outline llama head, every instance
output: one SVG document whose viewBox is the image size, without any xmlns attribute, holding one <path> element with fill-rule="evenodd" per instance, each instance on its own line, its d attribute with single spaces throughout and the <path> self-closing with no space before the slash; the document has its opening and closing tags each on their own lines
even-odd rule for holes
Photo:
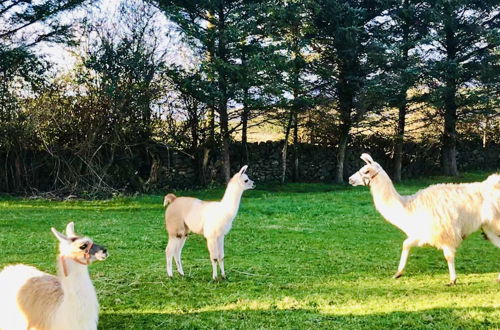
<svg viewBox="0 0 500 330">
<path fill-rule="evenodd" d="M 369 154 L 363 153 L 360 158 L 367 163 L 362 168 L 352 175 L 349 179 L 349 183 L 354 186 L 363 185 L 367 186 L 370 185 L 371 181 L 377 176 L 380 171 L 382 171 L 382 167 L 376 162 L 372 158 Z"/>
<path fill-rule="evenodd" d="M 235 174 L 231 180 L 231 182 L 233 182 L 237 183 L 242 190 L 254 189 L 255 187 L 254 181 L 251 180 L 246 173 L 246 171 L 248 167 L 248 165 L 244 165 L 237 174 Z"/>
<path fill-rule="evenodd" d="M 66 228 L 66 235 L 59 232 L 54 228 L 51 229 L 54 235 L 59 241 L 59 247 L 60 255 L 62 256 L 71 258 L 87 264 L 97 260 L 105 260 L 108 256 L 107 249 L 100 245 L 96 244 L 89 238 L 75 234 L 74 227 L 74 222 L 69 222 Z"/>
</svg>

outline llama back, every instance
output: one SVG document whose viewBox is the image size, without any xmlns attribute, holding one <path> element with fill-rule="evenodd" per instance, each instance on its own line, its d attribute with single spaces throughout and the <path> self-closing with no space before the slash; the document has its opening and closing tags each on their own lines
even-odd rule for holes
<svg viewBox="0 0 500 330">
<path fill-rule="evenodd" d="M 47 329 L 51 320 L 51 315 L 54 311 L 47 311 L 46 307 L 49 299 L 62 299 L 62 292 L 58 279 L 31 266 L 19 264 L 5 267 L 0 274 L 0 306 L 0 329 L 27 329 L 28 325 L 21 311 L 31 311 L 28 317 L 31 326 L 38 329 Z M 53 282 L 52 290 L 40 290 L 39 284 L 45 282 Z"/>
<path fill-rule="evenodd" d="M 482 193 L 482 185 L 479 183 L 472 183 L 468 184 L 440 184 L 434 185 L 422 190 L 407 200 L 407 207 L 409 212 L 414 212 L 414 219 L 423 219 L 427 218 L 431 221 L 429 229 L 431 234 L 430 243 L 437 247 L 445 243 L 454 246 L 458 246 L 462 240 L 480 228 L 482 221 L 481 211 L 484 201 L 484 197 Z"/>
<path fill-rule="evenodd" d="M 202 209 L 208 203 L 192 197 L 177 197 L 168 207 L 165 214 L 166 226 L 170 236 L 186 236 L 189 230 L 200 235 L 203 232 Z M 166 199 L 171 193 L 164 198 Z"/>
</svg>

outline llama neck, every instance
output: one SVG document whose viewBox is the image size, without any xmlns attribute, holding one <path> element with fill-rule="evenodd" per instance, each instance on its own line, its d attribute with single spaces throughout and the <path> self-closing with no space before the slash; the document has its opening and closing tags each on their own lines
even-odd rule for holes
<svg viewBox="0 0 500 330">
<path fill-rule="evenodd" d="M 230 221 L 238 211 L 243 191 L 238 185 L 230 182 L 227 187 L 224 195 L 221 201 L 221 206 L 222 204 L 224 208 L 227 212 L 229 216 L 231 214 Z"/>
<path fill-rule="evenodd" d="M 60 281 L 63 292 L 63 299 L 56 314 L 55 320 L 52 328 L 57 329 L 97 329 L 98 315 L 99 307 L 96 293 L 88 272 L 88 267 L 77 262 L 70 258 L 65 257 L 63 258 L 59 257 L 58 264 L 58 277 Z"/>
<path fill-rule="evenodd" d="M 97 298 L 94 287 L 90 278 L 87 265 L 83 265 L 70 258 L 61 258 L 60 256 L 58 264 L 58 275 L 64 294 L 63 304 L 60 308 L 71 310 L 76 320 L 81 317 L 84 321 L 88 319 L 88 315 L 76 315 L 80 313 L 96 313 L 97 318 L 98 306 Z M 64 267 L 63 262 L 66 266 Z"/>
<path fill-rule="evenodd" d="M 404 232 L 408 233 L 407 217 L 405 216 L 406 212 L 404 205 L 403 197 L 396 191 L 390 178 L 384 170 L 380 170 L 379 174 L 374 178 L 370 184 L 370 188 L 376 208 L 386 220 Z"/>
</svg>

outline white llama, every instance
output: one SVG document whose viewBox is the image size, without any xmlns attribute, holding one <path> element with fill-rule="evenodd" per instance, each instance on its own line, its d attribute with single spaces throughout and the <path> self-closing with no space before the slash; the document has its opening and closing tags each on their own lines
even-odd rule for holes
<svg viewBox="0 0 500 330">
<path fill-rule="evenodd" d="M 419 191 L 414 195 L 402 196 L 397 193 L 389 177 L 382 167 L 367 154 L 362 154 L 361 158 L 367 164 L 349 178 L 349 183 L 354 186 L 361 185 L 369 186 L 376 208 L 386 220 L 404 232 L 408 238 L 404 241 L 399 266 L 395 278 L 400 277 L 403 273 L 411 247 L 417 246 L 430 245 L 442 250 L 447 261 L 450 275 L 450 285 L 454 285 L 456 281 L 455 265 L 454 261 L 456 250 L 465 237 L 482 228 L 487 238 L 496 246 L 500 248 L 500 174 L 492 174 L 483 182 L 463 184 L 441 184 L 433 185 Z M 498 279 L 500 283 L 500 274 Z"/>
<path fill-rule="evenodd" d="M 177 197 L 173 194 L 167 194 L 164 199 L 164 206 L 169 205 L 165 213 L 165 221 L 168 234 L 168 244 L 165 251 L 166 255 L 167 273 L 169 277 L 173 277 L 172 266 L 172 258 L 174 258 L 180 275 L 184 275 L 181 258 L 181 252 L 189 232 L 191 232 L 202 235 L 206 238 L 213 270 L 212 278 L 217 280 L 217 262 L 219 265 L 222 278 L 225 278 L 224 263 L 224 237 L 230 230 L 234 219 L 238 211 L 242 194 L 245 190 L 254 188 L 254 182 L 247 176 L 245 172 L 248 166 L 244 165 L 239 172 L 232 177 L 228 184 L 224 195 L 221 201 L 204 201 L 190 197 Z"/>
<path fill-rule="evenodd" d="M 103 247 L 93 243 L 91 239 L 87 237 L 77 236 L 74 231 L 74 225 L 71 221 L 67 226 L 65 235 L 52 228 L 53 233 L 59 241 L 58 275 L 56 276 L 43 272 L 33 267 L 22 264 L 7 266 L 0 273 L 0 329 L 7 330 L 92 330 L 97 329 L 99 307 L 95 290 L 89 275 L 87 266 L 96 260 L 103 260 L 107 258 L 107 250 Z"/>
</svg>

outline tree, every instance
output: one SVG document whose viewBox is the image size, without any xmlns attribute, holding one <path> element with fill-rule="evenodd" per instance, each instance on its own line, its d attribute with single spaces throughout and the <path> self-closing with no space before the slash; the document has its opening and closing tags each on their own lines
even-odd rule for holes
<svg viewBox="0 0 500 330">
<path fill-rule="evenodd" d="M 301 116 L 312 106 L 314 86 L 316 78 L 312 71 L 314 54 L 311 47 L 312 27 L 308 1 L 284 1 L 275 2 L 269 9 L 270 15 L 267 28 L 275 46 L 275 58 L 268 63 L 281 63 L 274 67 L 279 71 L 279 78 L 274 81 L 274 94 L 277 100 L 275 107 L 282 109 L 274 114 L 284 127 L 284 140 L 282 152 L 282 166 L 281 181 L 285 182 L 287 169 L 288 147 L 290 138 L 292 134 L 293 148 L 293 180 L 299 180 L 299 132 Z M 268 69 L 272 72 L 273 68 L 269 65 Z"/>
<path fill-rule="evenodd" d="M 72 0 L 66 1 L 44 0 L 34 2 L 27 0 L 18 0 L 14 1 L 0 1 L 0 146 L 0 158 L 4 160 L 5 168 L 3 178 L 0 182 L 7 191 L 15 191 L 31 185 L 33 179 L 28 173 L 29 165 L 26 160 L 27 150 L 32 148 L 32 143 L 35 138 L 35 133 L 26 112 L 22 110 L 24 99 L 27 95 L 31 96 L 36 95 L 47 85 L 48 77 L 49 63 L 39 58 L 32 49 L 36 45 L 49 42 L 72 43 L 71 24 L 62 24 L 60 18 L 60 14 L 73 10 L 86 2 L 82 0 Z M 15 166 L 6 166 L 13 163 Z"/>
<path fill-rule="evenodd" d="M 163 141 L 167 141 L 169 145 L 173 146 L 188 153 L 193 162 L 196 169 L 197 181 L 203 184 L 207 184 L 212 179 L 209 175 L 208 167 L 210 158 L 209 149 L 205 146 L 212 141 L 211 130 L 211 123 L 208 117 L 208 110 L 207 97 L 202 92 L 207 90 L 207 81 L 202 78 L 199 71 L 192 72 L 178 67 L 167 70 L 167 74 L 171 82 L 171 90 L 167 95 L 166 108 L 163 114 L 164 118 L 158 118 L 159 125 L 166 127 L 162 131 L 166 135 L 161 137 Z"/>
<path fill-rule="evenodd" d="M 48 178 L 42 177 L 45 189 L 56 191 L 60 194 L 85 192 L 89 196 L 101 196 L 125 189 L 144 190 L 146 183 L 141 179 L 153 171 L 152 156 L 154 152 L 153 133 L 153 108 L 163 96 L 162 73 L 164 69 L 163 53 L 159 52 L 152 19 L 155 13 L 134 1 L 121 5 L 119 20 L 90 21 L 87 31 L 88 49 L 84 49 L 74 70 L 57 78 L 35 97 L 26 97 L 25 106 L 39 142 L 37 148 L 42 157 L 37 161 L 47 173 Z"/>
<path fill-rule="evenodd" d="M 371 39 L 366 28 L 368 24 L 382 13 L 385 8 L 381 1 L 366 1 L 316 0 L 313 9 L 313 20 L 316 31 L 315 40 L 315 48 L 319 54 L 318 75 L 322 77 L 324 87 L 334 86 L 334 93 L 337 101 L 340 121 L 340 134 L 337 152 L 336 177 L 336 182 L 343 183 L 345 155 L 352 125 L 366 109 L 362 104 L 363 88 L 369 72 L 373 69 L 366 65 L 366 58 L 370 48 Z"/>
<path fill-rule="evenodd" d="M 235 100 L 238 86 L 236 81 L 239 76 L 239 70 L 242 66 L 236 65 L 241 59 L 238 53 L 238 46 L 247 37 L 253 34 L 245 29 L 256 26 L 247 23 L 244 18 L 253 2 L 240 0 L 224 1 L 207 0 L 201 1 L 174 1 L 152 0 L 155 5 L 165 13 L 167 17 L 179 26 L 188 42 L 198 49 L 200 54 L 205 54 L 200 67 L 202 74 L 211 84 L 206 92 L 208 96 L 209 114 L 211 109 L 215 109 L 219 117 L 219 125 L 222 142 L 222 174 L 225 181 L 229 181 L 231 174 L 229 149 L 232 129 L 228 126 L 235 108 L 230 106 L 230 102 Z"/>
<path fill-rule="evenodd" d="M 454 176 L 458 175 L 457 159 L 457 123 L 462 115 L 460 110 L 466 110 L 466 105 L 470 100 L 464 92 L 471 87 L 481 85 L 481 72 L 492 70 L 497 64 L 488 59 L 496 54 L 494 49 L 499 37 L 490 36 L 494 34 L 498 35 L 498 29 L 494 27 L 498 22 L 499 13 L 494 1 L 439 0 L 432 4 L 432 48 L 428 59 L 429 65 L 429 75 L 431 79 L 432 102 L 441 112 L 444 119 L 444 125 L 442 139 L 442 164 L 444 174 Z"/>
<path fill-rule="evenodd" d="M 85 3 L 91 2 L 87 0 L 43 0 L 34 2 L 29 0 L 19 0 L 15 1 L 4 1 L 0 2 L 0 39 L 4 43 L 21 47 L 30 47 L 42 42 L 72 42 L 71 24 L 65 24 L 61 22 L 59 15 L 64 12 L 74 10 Z"/>
<path fill-rule="evenodd" d="M 381 49 L 374 54 L 373 65 L 380 69 L 377 78 L 377 88 L 375 88 L 377 102 L 384 106 L 397 108 L 398 112 L 394 151 L 394 165 L 393 180 L 398 183 L 401 179 L 401 173 L 405 135 L 406 118 L 409 105 L 413 101 L 409 95 L 410 90 L 415 87 L 422 78 L 421 72 L 423 71 L 421 55 L 417 48 L 424 43 L 429 29 L 428 26 L 430 5 L 427 1 L 415 0 L 399 0 L 391 2 L 390 10 L 369 28 L 373 34 L 374 41 Z"/>
<path fill-rule="evenodd" d="M 248 129 L 250 120 L 260 116 L 265 116 L 266 112 L 277 102 L 277 94 L 283 91 L 276 89 L 281 74 L 279 61 L 284 58 L 275 52 L 279 47 L 274 44 L 269 28 L 272 21 L 270 12 L 274 5 L 264 2 L 252 2 L 247 4 L 241 14 L 241 39 L 235 48 L 235 57 L 241 62 L 236 61 L 236 69 L 237 75 L 235 80 L 236 88 L 235 101 L 241 104 L 241 139 L 243 150 L 243 164 L 249 164 L 250 160 L 248 149 Z"/>
</svg>

